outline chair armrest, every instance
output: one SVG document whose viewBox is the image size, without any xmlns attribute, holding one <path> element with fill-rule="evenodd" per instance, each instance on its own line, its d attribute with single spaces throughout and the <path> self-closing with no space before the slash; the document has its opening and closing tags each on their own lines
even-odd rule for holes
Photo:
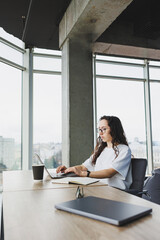
<svg viewBox="0 0 160 240">
<path fill-rule="evenodd" d="M 139 190 L 135 189 L 129 189 L 125 190 L 125 192 L 135 195 L 137 195 L 139 192 Z"/>
<path fill-rule="evenodd" d="M 148 195 L 148 190 L 144 190 L 140 191 L 136 189 L 128 189 L 124 191 L 133 195 L 135 195 L 141 197 L 142 197 L 142 194 L 144 194 L 150 198 L 151 198 L 149 194 Z"/>
</svg>

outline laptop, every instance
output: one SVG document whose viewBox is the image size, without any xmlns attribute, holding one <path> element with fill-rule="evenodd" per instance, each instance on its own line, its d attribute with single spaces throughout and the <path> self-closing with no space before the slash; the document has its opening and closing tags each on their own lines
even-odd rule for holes
<svg viewBox="0 0 160 240">
<path fill-rule="evenodd" d="M 66 173 L 59 173 L 53 172 L 53 169 L 52 172 L 48 170 L 44 163 L 41 159 L 39 155 L 36 153 L 33 154 L 38 158 L 38 159 L 41 164 L 43 164 L 45 169 L 49 176 L 53 179 L 58 179 L 68 177 L 75 177 L 79 176 L 77 175 L 76 174 L 72 172 Z"/>
<path fill-rule="evenodd" d="M 55 206 L 56 209 L 63 210 L 72 213 L 76 214 L 90 218 L 108 223 L 119 226 L 126 224 L 134 220 L 144 216 L 147 215 L 152 212 L 152 209 L 147 207 L 140 206 L 122 202 L 105 199 L 92 196 L 88 196 L 88 197 L 81 198 L 57 204 Z"/>
</svg>

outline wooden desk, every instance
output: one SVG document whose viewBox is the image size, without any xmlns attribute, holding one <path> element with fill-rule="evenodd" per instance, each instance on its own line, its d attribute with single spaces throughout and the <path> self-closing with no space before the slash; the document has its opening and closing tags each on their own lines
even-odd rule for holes
<svg viewBox="0 0 160 240">
<path fill-rule="evenodd" d="M 24 171 L 18 170 L 20 171 L 4 171 L 3 174 L 3 190 L 4 192 L 9 191 L 36 190 L 60 188 L 77 188 L 77 185 L 75 184 L 58 184 L 52 183 L 52 180 L 46 172 L 44 172 L 44 176 L 43 181 L 35 180 L 33 179 L 33 175 L 32 170 L 28 170 Z M 97 182 L 99 183 L 95 183 L 88 186 L 90 187 L 95 186 L 108 186 L 103 183 Z"/>
<path fill-rule="evenodd" d="M 46 240 L 44 239 L 51 240 L 55 239 L 58 240 L 100 240 L 147 240 L 159 240 L 160 232 L 160 206 L 116 189 L 106 186 L 99 187 L 85 187 L 84 190 L 85 196 L 96 196 L 135 204 L 139 205 L 152 207 L 153 211 L 151 215 L 142 218 L 124 226 L 119 227 L 91 219 L 54 209 L 54 205 L 61 202 L 75 199 L 75 188 L 53 189 L 26 191 L 4 192 L 3 195 L 4 230 L 5 240 Z"/>
</svg>

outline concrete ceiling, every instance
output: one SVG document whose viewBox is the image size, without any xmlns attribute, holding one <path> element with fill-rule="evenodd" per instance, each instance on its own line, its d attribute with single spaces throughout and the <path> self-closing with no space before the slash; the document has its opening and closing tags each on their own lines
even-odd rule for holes
<svg viewBox="0 0 160 240">
<path fill-rule="evenodd" d="M 24 41 L 27 47 L 33 46 L 41 48 L 52 49 L 59 49 L 59 25 L 71 1 L 72 0 L 5 0 L 1 0 L 0 5 L 0 27 L 4 27 L 4 30 Z M 160 49 L 160 0 L 133 0 L 128 6 L 98 38 L 95 42 L 96 44 L 100 43 L 118 45 L 155 49 Z"/>
<path fill-rule="evenodd" d="M 160 0 L 134 0 L 118 17 L 110 26 L 97 40 L 97 42 L 103 42 L 108 43 L 125 45 L 132 46 L 147 48 L 160 49 Z"/>
<path fill-rule="evenodd" d="M 40 48 L 53 49 L 59 49 L 59 24 L 71 0 L 0 0 L 0 26 L 7 32 L 24 41 L 26 45 L 26 47 L 30 47 L 35 46 Z"/>
</svg>

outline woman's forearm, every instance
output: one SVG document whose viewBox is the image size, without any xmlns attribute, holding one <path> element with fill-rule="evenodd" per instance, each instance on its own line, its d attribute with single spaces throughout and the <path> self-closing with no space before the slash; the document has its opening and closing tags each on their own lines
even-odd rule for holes
<svg viewBox="0 0 160 240">
<path fill-rule="evenodd" d="M 110 178 L 114 176 L 117 172 L 115 169 L 111 168 L 110 169 L 106 169 L 98 171 L 91 171 L 89 177 L 94 178 Z"/>
<path fill-rule="evenodd" d="M 75 167 L 82 171 L 87 171 L 87 168 L 83 165 L 75 165 L 77 166 L 73 166 Z"/>
<path fill-rule="evenodd" d="M 106 169 L 97 171 L 92 171 L 90 172 L 89 177 L 94 178 L 110 178 L 116 174 L 118 172 L 115 169 L 111 168 L 110 169 Z M 78 165 L 76 166 L 70 167 L 65 170 L 65 173 L 72 172 L 73 172 L 79 176 L 86 177 L 88 176 L 88 172 L 87 171 L 88 169 L 83 165 Z"/>
</svg>

